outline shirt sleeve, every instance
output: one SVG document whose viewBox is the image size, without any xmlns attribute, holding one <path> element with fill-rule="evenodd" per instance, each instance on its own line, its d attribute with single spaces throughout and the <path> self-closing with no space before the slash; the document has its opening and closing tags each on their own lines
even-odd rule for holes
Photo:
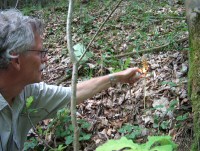
<svg viewBox="0 0 200 151">
<path fill-rule="evenodd" d="M 33 104 L 32 102 L 30 108 L 36 110 L 29 114 L 33 120 L 35 124 L 36 123 L 41 120 L 43 120 L 49 118 L 55 117 L 56 114 L 58 110 L 64 108 L 64 107 L 68 108 L 70 107 L 71 93 L 71 88 L 69 87 L 65 87 L 52 85 L 48 85 L 42 82 L 40 83 L 30 85 L 25 88 L 25 94 L 24 92 L 25 101 L 28 97 L 32 96 L 33 98 Z"/>
</svg>

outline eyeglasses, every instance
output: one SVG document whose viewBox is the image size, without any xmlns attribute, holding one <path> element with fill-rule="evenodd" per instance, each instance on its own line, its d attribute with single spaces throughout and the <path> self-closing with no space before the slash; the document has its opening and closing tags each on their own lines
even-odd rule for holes
<svg viewBox="0 0 200 151">
<path fill-rule="evenodd" d="M 37 50 L 27 50 L 30 51 L 34 51 L 40 53 L 40 55 L 41 59 L 45 58 L 45 57 L 47 54 L 48 50 L 46 49 L 44 49 L 39 51 Z"/>
</svg>

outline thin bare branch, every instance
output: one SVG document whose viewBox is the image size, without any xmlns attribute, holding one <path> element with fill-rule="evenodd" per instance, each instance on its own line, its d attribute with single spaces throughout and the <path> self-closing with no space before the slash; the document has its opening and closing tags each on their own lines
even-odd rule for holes
<svg viewBox="0 0 200 151">
<path fill-rule="evenodd" d="M 72 124 L 74 128 L 74 134 L 73 145 L 73 149 L 74 151 L 78 151 L 79 149 L 79 130 L 77 122 L 76 113 L 76 94 L 77 84 L 77 80 L 78 74 L 77 76 L 78 70 L 78 64 L 77 60 L 75 56 L 72 42 L 71 29 L 72 16 L 73 10 L 73 0 L 69 0 L 68 12 L 67 23 L 67 43 L 68 49 L 70 56 L 70 58 L 73 64 L 72 82 L 71 92 L 72 90 L 71 99 L 71 118 Z"/>
<path fill-rule="evenodd" d="M 67 25 L 66 30 L 67 34 L 66 32 L 67 36 L 67 45 L 69 53 L 71 60 L 73 63 L 76 62 L 76 58 L 74 54 L 73 47 L 73 45 L 71 33 L 71 25 L 72 19 L 73 5 L 73 0 L 69 0 L 68 14 L 67 19 Z"/>
<path fill-rule="evenodd" d="M 15 6 L 15 8 L 17 8 L 19 0 L 17 0 Z"/>
<path fill-rule="evenodd" d="M 72 80 L 72 86 L 71 91 L 72 89 L 71 104 L 71 118 L 72 124 L 74 128 L 74 136 L 73 143 L 74 151 L 78 151 L 79 149 L 79 128 L 77 123 L 76 112 L 77 99 L 76 97 L 77 85 L 78 69 L 78 63 L 73 63 L 73 67 Z"/>
<path fill-rule="evenodd" d="M 78 61 L 79 62 L 80 62 L 86 53 L 88 49 L 98 34 L 103 27 L 104 25 L 110 17 L 115 11 L 121 3 L 123 0 L 120 0 L 111 12 L 107 17 L 103 23 L 102 23 L 100 27 L 96 33 L 93 37 L 92 39 L 87 46 L 84 52 Z"/>
</svg>

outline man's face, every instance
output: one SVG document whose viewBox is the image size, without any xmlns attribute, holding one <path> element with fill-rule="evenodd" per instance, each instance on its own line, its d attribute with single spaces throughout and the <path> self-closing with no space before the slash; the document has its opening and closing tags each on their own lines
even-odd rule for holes
<svg viewBox="0 0 200 151">
<path fill-rule="evenodd" d="M 47 61 L 46 52 L 44 52 L 42 42 L 42 40 L 40 36 L 41 35 L 35 34 L 35 45 L 29 50 L 25 54 L 21 54 L 19 57 L 20 61 L 20 71 L 23 79 L 22 80 L 27 84 L 36 83 L 41 81 L 42 79 L 42 73 L 43 67 L 42 67 L 45 63 Z"/>
</svg>

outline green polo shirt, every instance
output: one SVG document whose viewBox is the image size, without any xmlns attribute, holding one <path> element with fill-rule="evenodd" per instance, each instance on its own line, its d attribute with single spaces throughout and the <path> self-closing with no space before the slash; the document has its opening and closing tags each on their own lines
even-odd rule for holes
<svg viewBox="0 0 200 151">
<path fill-rule="evenodd" d="M 29 112 L 29 116 L 34 125 L 40 121 L 45 119 L 54 117 L 59 109 L 64 108 L 62 107 L 70 106 L 71 90 L 69 87 L 62 87 L 58 86 L 48 85 L 42 82 L 41 83 L 33 84 L 26 86 L 22 92 L 15 98 L 14 103 L 11 108 L 9 105 L 0 93 L 0 151 L 19 151 L 23 150 L 23 146 L 25 141 L 26 141 L 27 135 L 29 131 L 32 127 L 26 110 L 26 101 L 28 97 L 33 96 L 34 100 L 31 104 L 30 108 L 35 110 L 36 108 L 37 112 Z"/>
</svg>

